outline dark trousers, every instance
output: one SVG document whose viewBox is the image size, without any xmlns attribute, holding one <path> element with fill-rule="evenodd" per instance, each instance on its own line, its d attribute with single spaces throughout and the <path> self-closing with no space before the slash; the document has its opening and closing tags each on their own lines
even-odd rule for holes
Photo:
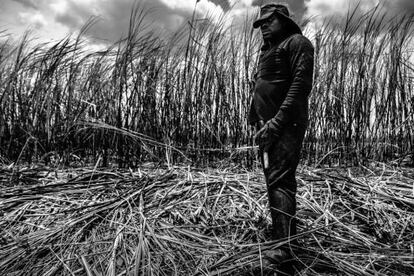
<svg viewBox="0 0 414 276">
<path fill-rule="evenodd" d="M 300 153 L 304 136 L 306 129 L 306 125 L 290 124 L 285 128 L 281 137 L 274 141 L 268 150 L 269 164 L 268 168 L 264 168 L 263 159 L 263 150 L 261 147 L 259 151 L 266 181 L 273 230 L 272 235 L 274 240 L 286 238 L 296 234 L 296 222 L 295 218 L 296 210 L 296 198 L 297 184 L 295 176 L 300 157 Z"/>
</svg>

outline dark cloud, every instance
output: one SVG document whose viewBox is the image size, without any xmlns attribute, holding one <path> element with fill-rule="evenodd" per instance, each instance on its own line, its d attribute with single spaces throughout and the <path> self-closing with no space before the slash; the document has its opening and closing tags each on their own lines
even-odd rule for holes
<svg viewBox="0 0 414 276">
<path fill-rule="evenodd" d="M 67 7 L 64 11 L 57 14 L 55 18 L 57 22 L 58 22 L 68 27 L 73 30 L 77 30 L 83 25 L 87 22 L 87 20 L 94 16 L 93 12 L 89 10 L 85 4 L 80 4 L 71 0 L 68 0 L 66 3 Z"/>
<path fill-rule="evenodd" d="M 37 9 L 35 10 L 39 9 L 39 5 L 41 5 L 43 1 L 29 0 L 12 0 L 21 4 L 25 7 L 35 9 Z"/>
<path fill-rule="evenodd" d="M 399 20 L 406 16 L 414 16 L 414 1 L 410 0 L 347 0 L 310 0 L 306 1 L 307 11 L 305 16 L 312 18 L 313 31 L 318 29 L 327 27 L 331 29 L 343 31 L 346 24 L 348 33 L 359 33 L 364 31 L 373 26 L 379 27 L 378 31 L 383 32 L 387 32 L 392 25 L 393 19 Z M 398 25 L 402 21 L 396 21 Z"/>
<path fill-rule="evenodd" d="M 228 0 L 211 0 L 211 2 L 215 4 L 220 6 L 224 11 L 229 11 L 231 8 L 230 4 Z"/>
<path fill-rule="evenodd" d="M 347 1 L 341 0 L 309 0 L 305 2 L 309 16 L 316 16 L 322 19 L 328 18 L 331 20 L 339 22 L 345 18 L 349 12 L 354 12 L 356 18 L 371 11 L 377 7 L 378 19 L 383 17 L 390 18 L 406 15 L 414 15 L 414 0 L 379 0 L 381 1 L 373 0 L 351 0 Z"/>
<path fill-rule="evenodd" d="M 414 0 L 401 0 L 385 1 L 385 0 L 381 2 L 383 3 L 386 10 L 385 12 L 390 14 L 393 16 L 409 15 L 413 16 L 414 14 Z"/>
<path fill-rule="evenodd" d="M 131 12 L 136 8 L 139 12 L 143 12 L 143 18 L 141 27 L 145 26 L 147 30 L 151 30 L 156 34 L 163 35 L 174 32 L 181 29 L 192 16 L 194 8 L 196 2 L 171 1 L 159 0 L 143 0 L 139 1 L 131 0 L 103 1 L 99 2 L 99 7 L 93 7 L 90 2 L 83 2 L 75 0 L 67 0 L 67 8 L 56 16 L 56 21 L 68 27 L 74 31 L 78 30 L 93 16 L 98 18 L 95 24 L 89 29 L 88 36 L 95 39 L 100 39 L 113 42 L 123 37 L 127 34 Z M 197 10 L 200 14 L 204 14 L 212 7 L 225 5 L 228 0 L 215 0 L 214 3 L 206 0 L 203 0 L 197 3 Z"/>
<path fill-rule="evenodd" d="M 195 5 L 197 3 L 196 18 L 207 18 L 206 14 L 213 13 L 216 9 L 219 15 L 225 13 L 225 24 L 233 23 L 234 28 L 244 26 L 247 17 L 257 17 L 258 6 L 269 3 L 284 3 L 288 5 L 295 21 L 300 24 L 305 19 L 311 17 L 314 22 L 329 20 L 337 26 L 341 26 L 349 11 L 355 11 L 355 17 L 359 17 L 373 9 L 379 3 L 383 6 L 378 13 L 378 19 L 414 14 L 414 0 L 151 0 L 150 0 L 16 0 L 0 0 L 5 1 L 0 12 L 3 11 L 0 23 L 9 24 L 18 18 L 21 26 L 31 25 L 46 30 L 52 36 L 58 32 L 65 33 L 68 29 L 73 32 L 78 31 L 92 17 L 98 18 L 87 34 L 91 38 L 113 42 L 127 35 L 130 16 L 134 6 L 140 11 L 145 11 L 146 15 L 142 23 L 149 29 L 160 36 L 188 29 L 188 22 L 192 17 Z M 212 20 L 207 22 L 218 22 Z"/>
</svg>

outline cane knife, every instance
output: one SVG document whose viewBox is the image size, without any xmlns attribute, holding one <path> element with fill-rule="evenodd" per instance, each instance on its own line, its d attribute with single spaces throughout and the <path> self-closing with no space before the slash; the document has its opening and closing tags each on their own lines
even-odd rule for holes
<svg viewBox="0 0 414 276">
<path fill-rule="evenodd" d="M 269 159 L 268 152 L 264 151 L 263 152 L 263 165 L 266 170 L 269 166 Z M 260 128 L 263 128 L 264 126 L 265 125 L 263 120 L 260 120 Z"/>
</svg>

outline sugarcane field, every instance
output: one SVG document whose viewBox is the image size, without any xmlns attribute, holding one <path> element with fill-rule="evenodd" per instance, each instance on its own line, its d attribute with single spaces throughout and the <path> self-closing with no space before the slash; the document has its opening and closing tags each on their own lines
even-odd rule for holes
<svg viewBox="0 0 414 276">
<path fill-rule="evenodd" d="M 0 275 L 143 276 L 172 275 L 216 276 L 347 275 L 414 275 L 414 2 L 399 0 L 293 0 L 279 1 L 257 0 L 83 0 L 32 1 L 28 0 L 1 0 L 0 7 Z"/>
</svg>

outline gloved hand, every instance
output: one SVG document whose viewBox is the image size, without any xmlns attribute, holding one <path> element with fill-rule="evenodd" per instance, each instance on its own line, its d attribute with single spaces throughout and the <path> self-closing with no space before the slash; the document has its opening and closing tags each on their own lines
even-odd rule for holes
<svg viewBox="0 0 414 276">
<path fill-rule="evenodd" d="M 280 136 L 280 129 L 277 123 L 274 119 L 271 119 L 263 125 L 263 127 L 256 133 L 254 137 L 255 141 L 256 144 L 263 148 L 263 149 L 266 153 L 271 146 Z"/>
</svg>

